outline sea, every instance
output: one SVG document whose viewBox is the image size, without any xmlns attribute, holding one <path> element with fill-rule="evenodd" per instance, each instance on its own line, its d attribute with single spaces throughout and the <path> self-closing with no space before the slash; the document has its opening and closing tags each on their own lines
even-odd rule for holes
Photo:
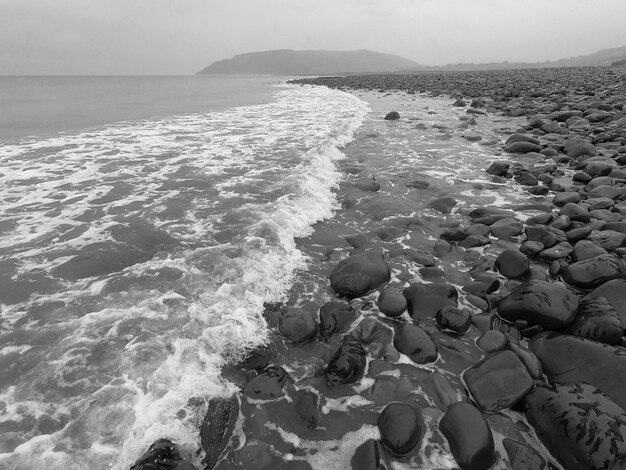
<svg viewBox="0 0 626 470">
<path fill-rule="evenodd" d="M 193 397 L 229 396 L 239 389 L 221 371 L 267 341 L 270 329 L 263 315 L 265 306 L 278 303 L 314 310 L 333 297 L 327 278 L 330 268 L 351 249 L 346 239 L 392 226 L 401 217 L 421 217 L 421 227 L 399 231 L 393 246 L 431 253 L 444 221 L 459 221 L 464 210 L 478 205 L 527 203 L 530 197 L 515 185 L 488 177 L 483 170 L 497 157 L 500 140 L 517 127 L 515 120 L 494 116 L 470 116 L 443 97 L 382 92 L 346 92 L 320 87 L 287 84 L 286 77 L 250 76 L 197 76 L 189 77 L 0 77 L 0 469 L 126 469 L 158 438 L 169 437 L 193 460 L 199 445 L 198 416 L 184 411 Z M 326 446 L 337 468 L 347 468 L 356 443 Z M 461 284 L 467 259 L 442 259 L 437 266 Z M 394 284 L 424 280 L 418 268 L 405 262 L 405 270 L 394 270 Z M 457 204 L 449 215 L 439 212 L 428 204 L 439 197 L 453 197 Z M 358 182 L 373 177 L 382 187 L 377 193 L 363 191 Z M 402 115 L 400 122 L 384 121 L 383 116 L 393 109 Z M 312 468 L 323 468 L 329 457 L 311 459 Z"/>
</svg>

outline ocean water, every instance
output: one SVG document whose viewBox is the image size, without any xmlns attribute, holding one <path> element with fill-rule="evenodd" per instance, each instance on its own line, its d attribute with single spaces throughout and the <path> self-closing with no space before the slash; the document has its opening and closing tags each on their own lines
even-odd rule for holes
<svg viewBox="0 0 626 470">
<path fill-rule="evenodd" d="M 4 143 L 0 147 L 0 276 L 0 377 L 0 468 L 82 469 L 127 468 L 154 440 L 165 435 L 178 442 L 191 455 L 198 446 L 198 410 L 182 413 L 191 398 L 232 394 L 235 386 L 220 377 L 221 366 L 266 340 L 267 329 L 262 314 L 264 303 L 285 300 L 296 271 L 306 268 L 307 259 L 293 240 L 311 234 L 313 223 L 331 216 L 338 203 L 333 191 L 341 177 L 335 162 L 366 116 L 368 105 L 352 95 L 323 88 L 287 86 L 274 79 L 258 78 L 215 84 L 219 91 L 205 92 L 203 105 L 185 95 L 177 105 L 171 95 L 162 107 L 150 102 L 159 96 L 152 77 L 147 85 L 151 92 L 137 91 L 138 111 L 122 121 L 125 109 L 106 111 L 114 122 L 99 123 L 101 104 L 65 102 L 75 95 L 76 82 L 57 85 L 58 103 L 43 103 L 41 112 L 54 120 L 56 105 L 62 131 L 36 117 L 12 130 L 3 124 Z M 67 108 L 87 110 L 86 126 L 77 126 Z M 184 90 L 193 78 L 165 86 L 169 90 Z M 24 118 L 38 103 L 28 101 L 17 115 Z M 122 80 L 121 95 L 129 96 L 128 80 Z M 81 96 L 90 86 L 88 77 L 78 88 Z M 115 95 L 115 84 L 107 83 L 108 94 Z M 51 90 L 38 90 L 39 95 L 53 96 Z M 3 100 L 16 93 L 3 90 Z M 201 76 L 200 83 L 209 87 L 209 80 Z M 113 96 L 111 106 L 123 99 Z"/>
</svg>

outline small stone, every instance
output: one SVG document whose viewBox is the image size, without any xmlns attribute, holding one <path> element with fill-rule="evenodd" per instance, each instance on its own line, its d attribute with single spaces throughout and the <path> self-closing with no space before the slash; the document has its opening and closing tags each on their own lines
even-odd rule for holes
<svg viewBox="0 0 626 470">
<path fill-rule="evenodd" d="M 309 341 L 316 337 L 318 330 L 318 326 L 313 316 L 306 312 L 294 310 L 289 310 L 284 315 L 279 317 L 279 330 L 282 335 L 289 340 L 295 343 L 301 343 Z"/>
<path fill-rule="evenodd" d="M 518 221 L 514 219 L 510 218 L 505 218 L 494 222 L 494 223 L 489 226 L 490 230 L 495 237 L 505 239 L 514 237 L 520 234 L 523 229 L 523 225 Z"/>
<path fill-rule="evenodd" d="M 348 304 L 341 302 L 332 301 L 323 305 L 320 310 L 320 331 L 322 338 L 326 340 L 330 338 L 333 334 L 342 333 L 346 331 L 354 320 L 357 318 L 358 314 L 356 310 Z"/>
<path fill-rule="evenodd" d="M 506 174 L 509 169 L 509 163 L 505 161 L 497 161 L 492 163 L 486 171 L 489 174 L 496 176 L 502 176 L 506 175 Z"/>
<path fill-rule="evenodd" d="M 383 445 L 378 441 L 373 439 L 369 439 L 357 448 L 351 460 L 351 464 L 352 470 L 392 470 L 392 469 L 387 452 Z"/>
<path fill-rule="evenodd" d="M 412 318 L 416 321 L 434 317 L 439 310 L 445 306 L 457 306 L 458 293 L 452 285 L 434 283 L 432 284 L 412 284 L 408 288 L 404 289 L 403 294 L 407 300 L 408 312 Z"/>
<path fill-rule="evenodd" d="M 546 461 L 533 447 L 525 443 L 508 438 L 504 438 L 502 442 L 508 457 L 511 464 L 511 470 L 544 470 L 546 467 Z"/>
<path fill-rule="evenodd" d="M 562 273 L 563 279 L 568 284 L 583 288 L 591 289 L 613 279 L 626 278 L 626 265 L 623 260 L 610 254 L 603 254 L 601 255 L 571 264 L 564 269 Z"/>
<path fill-rule="evenodd" d="M 395 111 L 391 111 L 383 118 L 386 120 L 396 120 L 400 119 L 400 117 L 399 113 Z"/>
<path fill-rule="evenodd" d="M 251 379 L 245 386 L 243 391 L 245 395 L 253 399 L 264 400 L 272 400 L 284 396 L 285 393 L 284 386 L 292 380 L 286 371 L 281 366 L 269 366 L 259 374 Z"/>
</svg>

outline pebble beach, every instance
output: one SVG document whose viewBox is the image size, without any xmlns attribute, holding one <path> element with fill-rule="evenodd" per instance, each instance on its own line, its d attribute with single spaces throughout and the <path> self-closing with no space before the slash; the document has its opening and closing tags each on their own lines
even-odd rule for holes
<svg viewBox="0 0 626 470">
<path fill-rule="evenodd" d="M 271 332 L 267 342 L 221 372 L 240 392 L 189 405 L 209 409 L 199 426 L 202 448 L 192 460 L 168 440 L 157 441 L 131 469 L 151 468 L 394 469 L 626 469 L 626 353 L 624 335 L 626 318 L 626 68 L 616 67 L 324 77 L 292 81 L 301 86 L 324 86 L 352 93 L 371 105 L 371 120 L 363 125 L 337 165 L 342 174 L 334 217 L 315 224 L 312 235 L 295 240 L 307 257 L 309 267 L 298 275 L 285 302 L 266 304 L 264 317 Z"/>
</svg>

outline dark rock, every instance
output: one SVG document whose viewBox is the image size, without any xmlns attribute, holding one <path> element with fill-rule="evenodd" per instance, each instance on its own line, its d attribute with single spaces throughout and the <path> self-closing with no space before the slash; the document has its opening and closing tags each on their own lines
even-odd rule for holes
<svg viewBox="0 0 626 470">
<path fill-rule="evenodd" d="M 332 301 L 323 305 L 320 310 L 320 333 L 323 339 L 328 340 L 333 334 L 342 333 L 348 330 L 350 325 L 358 317 L 358 312 L 352 307 L 346 303 Z"/>
<path fill-rule="evenodd" d="M 588 239 L 600 247 L 608 251 L 611 251 L 626 245 L 626 234 L 610 230 L 599 230 L 590 234 Z"/>
<path fill-rule="evenodd" d="M 445 272 L 439 268 L 433 267 L 423 267 L 418 270 L 421 277 L 425 280 L 442 280 L 445 276 Z"/>
<path fill-rule="evenodd" d="M 543 376 L 543 370 L 540 362 L 536 355 L 526 348 L 522 346 L 515 341 L 511 340 L 507 344 L 508 349 L 516 354 L 518 358 L 523 363 L 532 379 L 537 380 L 542 380 Z"/>
<path fill-rule="evenodd" d="M 470 235 L 458 243 L 458 246 L 465 248 L 472 248 L 479 247 L 487 245 L 491 243 L 490 239 L 486 237 L 478 235 Z"/>
<path fill-rule="evenodd" d="M 529 172 L 521 172 L 515 177 L 515 181 L 519 184 L 525 186 L 535 186 L 538 184 L 538 180 L 536 176 Z"/>
<path fill-rule="evenodd" d="M 545 214 L 538 214 L 531 217 L 526 220 L 526 224 L 530 226 L 533 225 L 548 225 L 554 220 L 554 216 L 552 214 L 548 213 L 543 213 Z"/>
<path fill-rule="evenodd" d="M 562 242 L 567 241 L 567 235 L 561 230 L 556 229 L 550 226 L 540 225 L 535 225 L 533 226 L 526 226 L 525 231 L 527 237 L 527 241 L 534 241 L 541 242 L 546 248 L 550 248 Z"/>
<path fill-rule="evenodd" d="M 463 107 L 467 106 L 467 103 L 462 99 L 458 99 L 451 105 L 454 106 L 459 107 Z"/>
<path fill-rule="evenodd" d="M 590 240 L 579 240 L 576 244 L 572 253 L 571 254 L 571 258 L 573 262 L 577 262 L 596 257 L 603 254 L 607 254 L 606 250 L 598 246 Z"/>
<path fill-rule="evenodd" d="M 509 153 L 523 153 L 523 154 L 531 152 L 539 152 L 543 148 L 539 145 L 530 142 L 515 142 L 505 146 L 504 150 Z"/>
<path fill-rule="evenodd" d="M 553 199 L 553 203 L 558 206 L 562 206 L 568 204 L 575 204 L 579 203 L 582 199 L 580 193 L 572 191 L 564 191 L 556 194 Z"/>
<path fill-rule="evenodd" d="M 378 419 L 378 426 L 383 444 L 395 455 L 404 455 L 410 452 L 416 447 L 420 440 L 422 432 L 422 419 L 420 413 L 412 406 L 408 404 L 399 402 L 390 402 L 381 412 Z"/>
<path fill-rule="evenodd" d="M 550 225 L 557 229 L 561 230 L 565 230 L 569 227 L 571 223 L 571 219 L 566 215 L 559 215 L 558 217 L 554 219 Z"/>
<path fill-rule="evenodd" d="M 243 393 L 250 398 L 260 400 L 271 400 L 285 396 L 285 386 L 293 380 L 281 366 L 269 366 L 263 371 L 248 382 L 243 389 Z"/>
<path fill-rule="evenodd" d="M 556 384 L 538 384 L 534 391 L 526 396 L 526 417 L 548 450 L 556 457 L 563 467 L 569 470 L 620 470 L 626 468 L 626 444 L 623 439 L 626 434 L 626 412 L 615 403 L 603 395 L 592 385 L 581 383 L 572 385 Z"/>
<path fill-rule="evenodd" d="M 427 332 L 422 328 L 416 325 L 408 323 L 402 323 L 397 329 L 393 340 L 394 346 L 397 350 L 406 355 L 413 361 L 419 364 L 424 364 L 437 360 L 438 354 L 437 347 Z"/>
<path fill-rule="evenodd" d="M 568 257 L 573 250 L 571 244 L 566 241 L 558 244 L 539 253 L 538 257 L 542 260 L 549 263 L 558 260 Z"/>
<path fill-rule="evenodd" d="M 361 341 L 349 336 L 344 339 L 342 344 L 331 359 L 325 370 L 326 380 L 329 386 L 335 386 L 345 384 L 353 384 L 360 380 L 364 372 L 366 364 L 366 351 Z"/>
<path fill-rule="evenodd" d="M 510 462 L 511 466 L 511 470 L 544 470 L 546 467 L 546 461 L 533 447 L 525 443 L 508 438 L 504 438 L 502 442 Z"/>
<path fill-rule="evenodd" d="M 436 314 L 436 322 L 438 327 L 445 331 L 449 331 L 462 334 L 468 331 L 472 322 L 471 315 L 469 311 L 456 308 L 454 307 L 448 306 L 443 308 Z"/>
<path fill-rule="evenodd" d="M 554 283 L 537 280 L 531 280 L 523 283 L 516 288 L 498 304 L 497 310 L 499 317 L 511 322 L 524 321 L 531 325 L 540 325 L 546 329 L 558 329 L 566 327 L 573 322 L 578 312 L 579 306 L 579 298 L 561 284 Z"/>
<path fill-rule="evenodd" d="M 616 311 L 621 321 L 622 325 L 626 330 L 626 280 L 622 279 L 614 279 L 601 285 L 585 296 L 583 299 L 591 299 L 595 297 L 601 297 L 606 298 Z"/>
<path fill-rule="evenodd" d="M 386 120 L 396 120 L 400 119 L 400 117 L 399 113 L 395 111 L 391 111 L 383 118 Z"/>
<path fill-rule="evenodd" d="M 570 229 L 566 232 L 567 240 L 571 243 L 575 243 L 588 237 L 592 232 L 592 228 L 587 226 L 583 227 Z"/>
<path fill-rule="evenodd" d="M 309 341 L 313 339 L 317 336 L 318 326 L 313 316 L 307 312 L 295 310 L 288 310 L 285 314 L 279 317 L 279 326 L 278 328 L 281 334 L 289 340 L 295 343 L 301 343 Z"/>
<path fill-rule="evenodd" d="M 399 289 L 392 287 L 386 287 L 381 293 L 378 298 L 377 303 L 379 310 L 387 316 L 390 317 L 399 317 L 407 308 L 407 300 Z"/>
<path fill-rule="evenodd" d="M 378 441 L 373 439 L 369 439 L 357 448 L 351 460 L 351 464 L 352 470 L 393 470 L 385 447 Z"/>
<path fill-rule="evenodd" d="M 205 466 L 205 469 L 211 470 L 218 462 L 231 437 L 238 417 L 239 409 L 239 403 L 235 394 L 229 398 L 214 397 L 209 400 L 209 404 L 207 412 L 200 427 L 200 432 L 201 446 L 206 455 L 202 462 Z"/>
<path fill-rule="evenodd" d="M 585 382 L 593 385 L 623 409 L 626 408 L 626 394 L 624 394 L 624 385 L 626 381 L 626 356 L 622 348 L 616 347 L 570 335 L 544 332 L 532 338 L 529 342 L 529 348 L 540 360 L 545 374 L 552 383 L 578 384 Z"/>
<path fill-rule="evenodd" d="M 489 425 L 481 412 L 471 404 L 466 402 L 457 402 L 448 408 L 439 423 L 439 428 L 448 441 L 451 452 L 460 468 L 464 470 L 488 470 L 495 462 L 496 458 L 494 440 Z"/>
<path fill-rule="evenodd" d="M 151 445 L 147 452 L 140 457 L 130 468 L 130 470 L 194 470 L 197 468 L 188 462 L 184 461 L 176 445 L 166 439 L 160 439 Z"/>
<path fill-rule="evenodd" d="M 428 206 L 444 214 L 449 214 L 454 206 L 458 203 L 454 198 L 450 197 L 443 197 L 434 200 L 429 203 Z"/>
<path fill-rule="evenodd" d="M 497 257 L 494 263 L 494 267 L 504 276 L 511 279 L 521 279 L 528 275 L 530 267 L 530 263 L 526 255 L 518 250 L 505 250 Z"/>
<path fill-rule="evenodd" d="M 611 254 L 605 254 L 586 259 L 569 265 L 562 271 L 563 280 L 567 283 L 574 286 L 587 289 L 593 288 L 613 279 L 626 278 L 626 266 L 624 261 Z"/>
<path fill-rule="evenodd" d="M 293 397 L 294 407 L 297 414 L 306 424 L 307 428 L 314 429 L 318 424 L 320 415 L 319 404 L 319 399 L 318 395 L 311 391 L 306 389 L 301 389 L 294 393 Z"/>
<path fill-rule="evenodd" d="M 496 221 L 505 218 L 515 218 L 516 214 L 512 211 L 501 209 L 497 207 L 489 206 L 482 206 L 484 207 L 479 207 L 473 210 L 468 214 L 472 221 L 472 223 L 479 224 L 491 225 Z"/>
<path fill-rule="evenodd" d="M 477 346 L 482 350 L 488 353 L 497 351 L 504 350 L 507 344 L 507 338 L 502 332 L 493 330 L 488 330 L 481 335 L 476 341 Z"/>
<path fill-rule="evenodd" d="M 615 200 L 622 196 L 622 190 L 618 187 L 611 185 L 601 184 L 592 188 L 587 191 L 587 196 L 590 198 L 607 198 Z"/>
<path fill-rule="evenodd" d="M 518 142 L 529 142 L 539 146 L 540 142 L 540 141 L 534 137 L 533 137 L 529 135 L 516 133 L 517 134 L 513 134 L 506 140 L 504 145 L 507 146 L 513 143 Z"/>
<path fill-rule="evenodd" d="M 545 249 L 545 245 L 543 243 L 535 241 L 525 241 L 520 247 L 519 251 L 524 254 L 528 256 L 535 256 Z"/>
<path fill-rule="evenodd" d="M 403 294 L 407 300 L 409 314 L 415 321 L 419 321 L 428 318 L 434 317 L 439 310 L 446 306 L 457 306 L 458 293 L 453 286 L 445 284 L 438 284 L 412 284 L 409 288 L 404 289 Z"/>
<path fill-rule="evenodd" d="M 435 266 L 436 262 L 434 257 L 427 253 L 418 252 L 418 251 L 410 249 L 405 249 L 404 254 L 408 259 L 418 264 L 428 267 Z"/>
<path fill-rule="evenodd" d="M 572 138 L 566 142 L 564 150 L 567 155 L 573 158 L 577 158 L 586 155 L 593 156 L 597 155 L 597 151 L 591 142 L 583 139 L 577 138 Z"/>
<path fill-rule="evenodd" d="M 487 168 L 486 173 L 496 176 L 505 176 L 509 168 L 510 164 L 505 161 L 495 161 Z"/>
<path fill-rule="evenodd" d="M 533 381 L 524 365 L 513 351 L 504 351 L 492 352 L 477 364 L 466 370 L 463 374 L 464 380 L 474 400 L 482 411 L 492 412 L 511 407 L 518 403 L 533 386 Z"/>
<path fill-rule="evenodd" d="M 362 190 L 367 191 L 375 192 L 379 191 L 381 187 L 380 183 L 373 178 L 360 178 L 355 184 L 356 187 Z"/>
<path fill-rule="evenodd" d="M 615 309 L 607 299 L 603 297 L 590 297 L 581 299 L 579 314 L 573 323 L 564 330 L 564 332 L 570 334 L 600 342 L 613 345 L 620 343 L 623 335 L 623 328 L 620 318 Z"/>
<path fill-rule="evenodd" d="M 495 237 L 504 239 L 509 238 L 515 237 L 521 233 L 523 229 L 523 225 L 518 221 L 514 219 L 510 218 L 504 218 L 494 222 L 494 223 L 489 226 L 490 231 Z"/>
<path fill-rule="evenodd" d="M 390 270 L 386 263 L 382 254 L 378 251 L 369 250 L 348 257 L 337 264 L 330 275 L 330 280 L 332 288 L 339 294 L 351 298 L 362 296 L 379 285 L 389 280 L 390 276 Z"/>
<path fill-rule="evenodd" d="M 526 188 L 523 188 L 529 193 L 533 195 L 539 196 L 543 196 L 548 194 L 549 192 L 549 188 L 545 186 L 539 185 L 535 186 L 531 186 Z"/>
</svg>

